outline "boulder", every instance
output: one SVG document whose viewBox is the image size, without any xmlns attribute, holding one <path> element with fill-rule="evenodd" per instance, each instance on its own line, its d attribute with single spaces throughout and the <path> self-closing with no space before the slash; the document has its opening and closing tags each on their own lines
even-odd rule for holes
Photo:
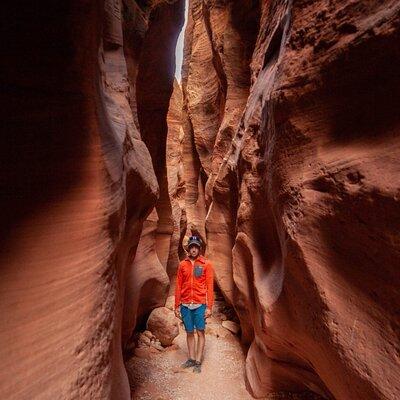
<svg viewBox="0 0 400 400">
<path fill-rule="evenodd" d="M 160 307 L 153 310 L 150 315 L 147 322 L 147 329 L 150 330 L 163 346 L 170 346 L 175 338 L 179 333 L 178 322 L 173 312 L 169 309 L 165 307 Z"/>
<path fill-rule="evenodd" d="M 152 347 L 158 350 L 159 351 L 163 351 L 165 350 L 163 346 L 161 345 L 160 341 L 152 341 L 150 345 Z"/>
<path fill-rule="evenodd" d="M 148 339 L 152 339 L 154 336 L 149 330 L 145 330 L 143 333 L 143 335 L 147 337 Z"/>
<path fill-rule="evenodd" d="M 139 337 L 138 344 L 139 346 L 143 345 L 141 346 L 149 346 L 151 342 L 151 339 L 143 334 L 142 333 Z"/>
</svg>

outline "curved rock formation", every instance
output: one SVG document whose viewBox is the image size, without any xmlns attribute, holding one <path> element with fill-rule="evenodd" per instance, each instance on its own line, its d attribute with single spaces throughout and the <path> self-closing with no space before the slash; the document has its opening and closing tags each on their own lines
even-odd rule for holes
<svg viewBox="0 0 400 400">
<path fill-rule="evenodd" d="M 271 392 L 289 391 L 293 392 L 312 391 L 326 398 L 347 399 L 397 399 L 400 393 L 397 376 L 399 343 L 398 292 L 399 283 L 400 170 L 399 163 L 400 147 L 398 106 L 400 97 L 399 61 L 400 7 L 397 1 L 259 1 L 201 1 L 192 0 L 186 42 L 183 84 L 186 144 L 191 154 L 185 159 L 188 227 L 194 227 L 206 236 L 209 256 L 216 266 L 216 277 L 223 294 L 235 307 L 241 322 L 244 342 L 250 344 L 246 367 L 249 386 L 254 396 L 261 397 Z M 255 36 L 246 26 L 258 30 Z"/>
<path fill-rule="evenodd" d="M 256 37 L 258 20 L 257 5 L 250 2 L 237 2 L 229 1 L 225 3 L 197 1 L 192 1 L 185 39 L 184 61 L 182 73 L 182 81 L 184 97 L 184 124 L 185 138 L 184 157 L 186 184 L 186 210 L 188 217 L 188 229 L 194 233 L 199 233 L 208 243 L 207 251 L 216 266 L 216 277 L 225 296 L 232 302 L 233 298 L 233 282 L 230 267 L 235 225 L 231 223 L 234 219 L 235 205 L 227 210 L 225 202 L 231 203 L 235 198 L 230 194 L 220 201 L 224 204 L 220 208 L 215 200 L 209 208 L 215 177 L 223 160 L 226 156 L 249 94 L 250 78 L 250 61 Z M 237 182 L 230 182 L 226 189 L 229 193 Z M 207 209 L 209 214 L 207 220 L 207 235 L 205 235 L 205 221 Z"/>
<path fill-rule="evenodd" d="M 144 38 L 142 36 L 140 56 L 135 69 L 131 68 L 129 78 L 136 95 L 130 103 L 134 116 L 136 110 L 141 136 L 150 152 L 152 162 L 160 190 L 159 197 L 151 214 L 146 219 L 137 250 L 137 254 L 129 271 L 128 284 L 126 293 L 124 317 L 126 321 L 125 325 L 124 345 L 138 322 L 143 323 L 152 309 L 165 304 L 169 286 L 169 280 L 166 272 L 169 260 L 176 251 L 176 247 L 171 247 L 171 240 L 174 230 L 174 224 L 167 177 L 166 156 L 166 147 L 168 131 L 167 116 L 173 90 L 174 58 L 174 51 L 179 31 L 183 23 L 183 1 L 160 1 L 150 3 L 152 7 L 144 8 L 147 26 Z M 142 30 L 132 27 L 126 36 L 127 47 L 134 47 L 137 41 L 136 37 Z M 135 12 L 130 12 L 131 20 L 135 21 Z M 125 53 L 135 54 L 133 49 Z"/>
<path fill-rule="evenodd" d="M 170 253 L 167 266 L 168 275 L 172 278 L 175 274 L 179 262 L 184 256 L 184 251 L 182 245 L 183 238 L 186 228 L 185 193 L 183 150 L 183 143 L 184 135 L 182 127 L 182 91 L 180 86 L 175 78 L 173 92 L 170 101 L 167 118 L 168 130 L 166 151 L 167 157 L 166 163 L 169 195 L 171 203 L 173 226 L 173 232 L 171 236 Z"/>
<path fill-rule="evenodd" d="M 164 304 L 185 231 L 201 235 L 216 269 L 216 279 L 226 299 L 234 306 L 241 323 L 242 340 L 248 347 L 246 369 L 248 386 L 256 398 L 279 392 L 312 392 L 327 399 L 400 399 L 399 366 L 400 165 L 400 121 L 398 110 L 400 95 L 400 6 L 398 0 L 191 0 L 185 43 L 182 90 L 173 81 L 173 48 L 183 20 L 183 0 L 112 0 L 84 1 L 69 0 L 21 4 L 9 2 L 3 6 L 2 23 L 1 106 L 3 133 L 0 137 L 1 167 L 0 306 L 0 397 L 8 399 L 130 399 L 130 393 L 121 352 L 136 325 L 142 322 L 153 308 Z"/>
<path fill-rule="evenodd" d="M 4 131 L 0 140 L 2 160 L 1 177 L 0 334 L 0 397 L 10 399 L 130 399 L 130 393 L 122 358 L 121 343 L 122 329 L 129 321 L 123 320 L 123 309 L 127 307 L 128 320 L 135 309 L 124 303 L 125 283 L 129 278 L 143 223 L 155 205 L 159 191 L 150 153 L 139 132 L 134 88 L 139 64 L 140 48 L 154 13 L 164 12 L 157 7 L 151 8 L 144 2 L 110 0 L 89 2 L 71 0 L 62 2 L 45 1 L 33 4 L 10 3 L 4 6 L 2 16 L 1 112 Z M 176 18 L 165 31 L 164 40 L 172 47 L 182 19 L 182 2 L 177 2 Z M 160 278 L 158 269 L 154 275 L 163 281 L 164 289 L 169 285 L 166 275 Z"/>
</svg>

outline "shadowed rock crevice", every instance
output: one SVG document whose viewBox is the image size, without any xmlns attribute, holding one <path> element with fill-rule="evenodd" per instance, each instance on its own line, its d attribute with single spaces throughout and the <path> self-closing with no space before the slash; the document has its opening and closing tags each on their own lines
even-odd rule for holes
<svg viewBox="0 0 400 400">
<path fill-rule="evenodd" d="M 152 309 L 164 305 L 169 290 L 169 278 L 167 272 L 167 266 L 171 251 L 171 239 L 174 229 L 171 200 L 169 196 L 166 155 L 168 127 L 167 122 L 167 115 L 173 90 L 174 51 L 179 31 L 183 23 L 183 1 L 175 2 L 162 2 L 150 9 L 145 33 L 136 69 L 132 68 L 130 77 L 133 89 L 137 94 L 132 98 L 137 100 L 131 103 L 132 111 L 137 110 L 139 131 L 144 143 L 149 150 L 159 189 L 155 207 L 145 221 L 138 245 L 137 255 L 133 260 L 126 303 L 128 308 L 133 303 L 135 311 L 124 310 L 131 323 L 126 326 L 127 332 L 126 340 L 132 334 L 136 323 L 143 325 Z M 130 45 L 135 44 L 134 37 L 127 37 Z"/>
<path fill-rule="evenodd" d="M 165 28 L 165 40 L 171 44 L 158 64 L 166 67 L 160 74 L 168 75 L 170 89 L 164 93 L 165 119 L 172 88 L 174 42 L 183 21 L 182 2 L 161 6 L 142 3 L 113 1 L 77 2 L 72 0 L 57 4 L 46 1 L 33 5 L 7 4 L 2 17 L 2 52 L 4 59 L 1 69 L 2 137 L 1 202 L 2 209 L 1 288 L 1 348 L 0 397 L 11 399 L 43 398 L 82 399 L 107 398 L 130 399 L 130 391 L 122 358 L 122 345 L 135 325 L 136 313 L 145 314 L 156 304 L 162 303 L 170 280 L 157 271 L 133 269 L 143 223 L 153 208 L 159 195 L 158 168 L 164 165 L 153 164 L 150 154 L 155 150 L 142 141 L 136 104 L 136 79 L 142 48 L 153 14 L 167 14 L 168 6 L 175 17 Z M 140 296 L 150 297 L 136 288 L 148 289 L 151 285 L 154 302 L 138 302 Z M 166 128 L 159 142 L 165 152 Z M 162 291 L 152 289 L 161 282 Z"/>
</svg>

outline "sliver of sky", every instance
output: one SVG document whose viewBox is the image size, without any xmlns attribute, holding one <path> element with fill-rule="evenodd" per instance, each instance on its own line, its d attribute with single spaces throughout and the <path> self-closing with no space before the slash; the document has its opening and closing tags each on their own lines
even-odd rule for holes
<svg viewBox="0 0 400 400">
<path fill-rule="evenodd" d="M 184 35 L 184 33 L 186 28 L 188 16 L 189 0 L 185 0 L 185 19 L 184 24 L 180 33 L 178 37 L 175 53 L 176 68 L 175 69 L 175 76 L 179 83 L 181 83 L 181 73 L 183 58 Z"/>
</svg>

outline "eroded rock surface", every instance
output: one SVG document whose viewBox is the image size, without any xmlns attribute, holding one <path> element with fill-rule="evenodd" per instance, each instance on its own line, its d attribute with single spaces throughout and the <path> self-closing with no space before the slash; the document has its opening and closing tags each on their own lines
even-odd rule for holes
<svg viewBox="0 0 400 400">
<path fill-rule="evenodd" d="M 400 25 L 398 1 L 336 0 L 297 1 L 191 0 L 181 87 L 173 84 L 173 48 L 183 17 L 183 1 L 108 0 L 91 2 L 70 0 L 62 2 L 47 1 L 22 5 L 9 2 L 2 7 L 1 109 L 3 133 L 0 137 L 1 167 L 0 306 L 0 397 L 10 399 L 129 399 L 130 393 L 121 352 L 138 322 L 144 321 L 151 310 L 165 302 L 186 227 L 188 232 L 200 234 L 207 244 L 207 254 L 215 264 L 217 284 L 240 318 L 242 340 L 248 347 L 246 370 L 249 387 L 256 397 L 278 392 L 315 392 L 328 399 L 400 399 L 399 364 L 400 167 L 399 104 Z"/>
<path fill-rule="evenodd" d="M 122 357 L 122 336 L 125 328 L 133 329 L 136 310 L 133 306 L 141 302 L 136 297 L 141 293 L 126 291 L 144 221 L 155 205 L 159 194 L 159 176 L 153 165 L 150 146 L 145 144 L 139 130 L 136 95 L 136 76 L 140 66 L 140 51 L 155 14 L 174 13 L 171 1 L 152 8 L 146 1 L 71 1 L 62 2 L 10 3 L 3 6 L 2 25 L 1 107 L 3 132 L 0 141 L 2 161 L 1 176 L 0 335 L 0 397 L 10 399 L 130 399 L 130 392 Z M 177 1 L 175 19 L 165 25 L 163 39 L 173 48 L 183 17 L 182 1 Z M 168 282 L 165 267 L 151 271 L 146 268 L 147 276 L 139 274 L 142 280 L 161 282 L 165 287 L 158 292 L 165 298 Z M 159 63 L 161 68 L 169 55 L 161 52 L 157 56 L 165 55 Z M 172 74 L 168 77 L 172 93 Z M 167 108 L 170 94 L 165 93 Z M 165 146 L 166 134 L 160 140 Z"/>
<path fill-rule="evenodd" d="M 184 168 L 186 184 L 186 208 L 188 228 L 192 233 L 198 233 L 208 245 L 207 251 L 216 266 L 216 277 L 225 296 L 233 301 L 233 280 L 230 266 L 235 227 L 234 218 L 235 209 L 234 184 L 225 189 L 230 193 L 222 200 L 223 206 L 219 207 L 216 201 L 210 206 L 214 181 L 223 160 L 226 156 L 249 94 L 250 80 L 250 61 L 255 42 L 258 22 L 257 5 L 246 1 L 220 3 L 211 1 L 194 0 L 191 5 L 185 39 L 184 60 L 182 79 L 184 106 L 183 110 L 184 146 Z M 205 233 L 205 222 L 207 210 L 209 214 L 207 220 L 207 237 Z"/>
<path fill-rule="evenodd" d="M 173 224 L 173 231 L 171 236 L 170 251 L 167 267 L 168 275 L 173 279 L 180 260 L 184 255 L 184 251 L 182 245 L 183 237 L 186 230 L 185 191 L 183 148 L 184 133 L 182 127 L 182 91 L 180 85 L 176 79 L 175 79 L 167 117 L 168 130 L 166 152 L 166 162 L 168 189 L 169 198 L 171 203 L 171 207 Z"/>
<path fill-rule="evenodd" d="M 197 231 L 206 239 L 208 255 L 216 265 L 216 279 L 226 299 L 233 304 L 241 321 L 243 342 L 250 344 L 246 364 L 247 379 L 253 395 L 260 397 L 272 392 L 289 391 L 312 391 L 328 398 L 344 399 L 397 399 L 400 395 L 398 379 L 399 358 L 399 241 L 400 211 L 400 122 L 397 110 L 400 98 L 399 62 L 400 6 L 397 1 L 279 1 L 211 1 L 192 0 L 187 31 L 183 74 L 185 175 L 188 228 Z"/>
<path fill-rule="evenodd" d="M 141 49 L 136 68 L 131 68 L 129 77 L 136 95 L 131 103 L 132 113 L 136 114 L 141 137 L 149 150 L 159 189 L 159 195 L 154 209 L 145 221 L 134 260 L 128 275 L 124 315 L 126 322 L 124 326 L 125 332 L 123 336 L 125 344 L 137 323 L 143 324 L 152 308 L 164 306 L 170 282 L 167 271 L 170 259 L 175 257 L 177 249 L 172 201 L 169 195 L 169 184 L 167 175 L 166 156 L 167 139 L 169 127 L 167 119 L 172 95 L 174 88 L 174 51 L 179 31 L 183 23 L 183 1 L 158 1 L 146 2 L 147 6 L 142 5 L 146 19 L 147 29 L 141 42 Z M 127 41 L 130 47 L 135 46 L 140 29 L 132 27 L 128 32 Z M 138 16 L 132 12 L 127 14 L 133 24 Z M 132 50 L 126 54 L 135 54 Z"/>
</svg>

